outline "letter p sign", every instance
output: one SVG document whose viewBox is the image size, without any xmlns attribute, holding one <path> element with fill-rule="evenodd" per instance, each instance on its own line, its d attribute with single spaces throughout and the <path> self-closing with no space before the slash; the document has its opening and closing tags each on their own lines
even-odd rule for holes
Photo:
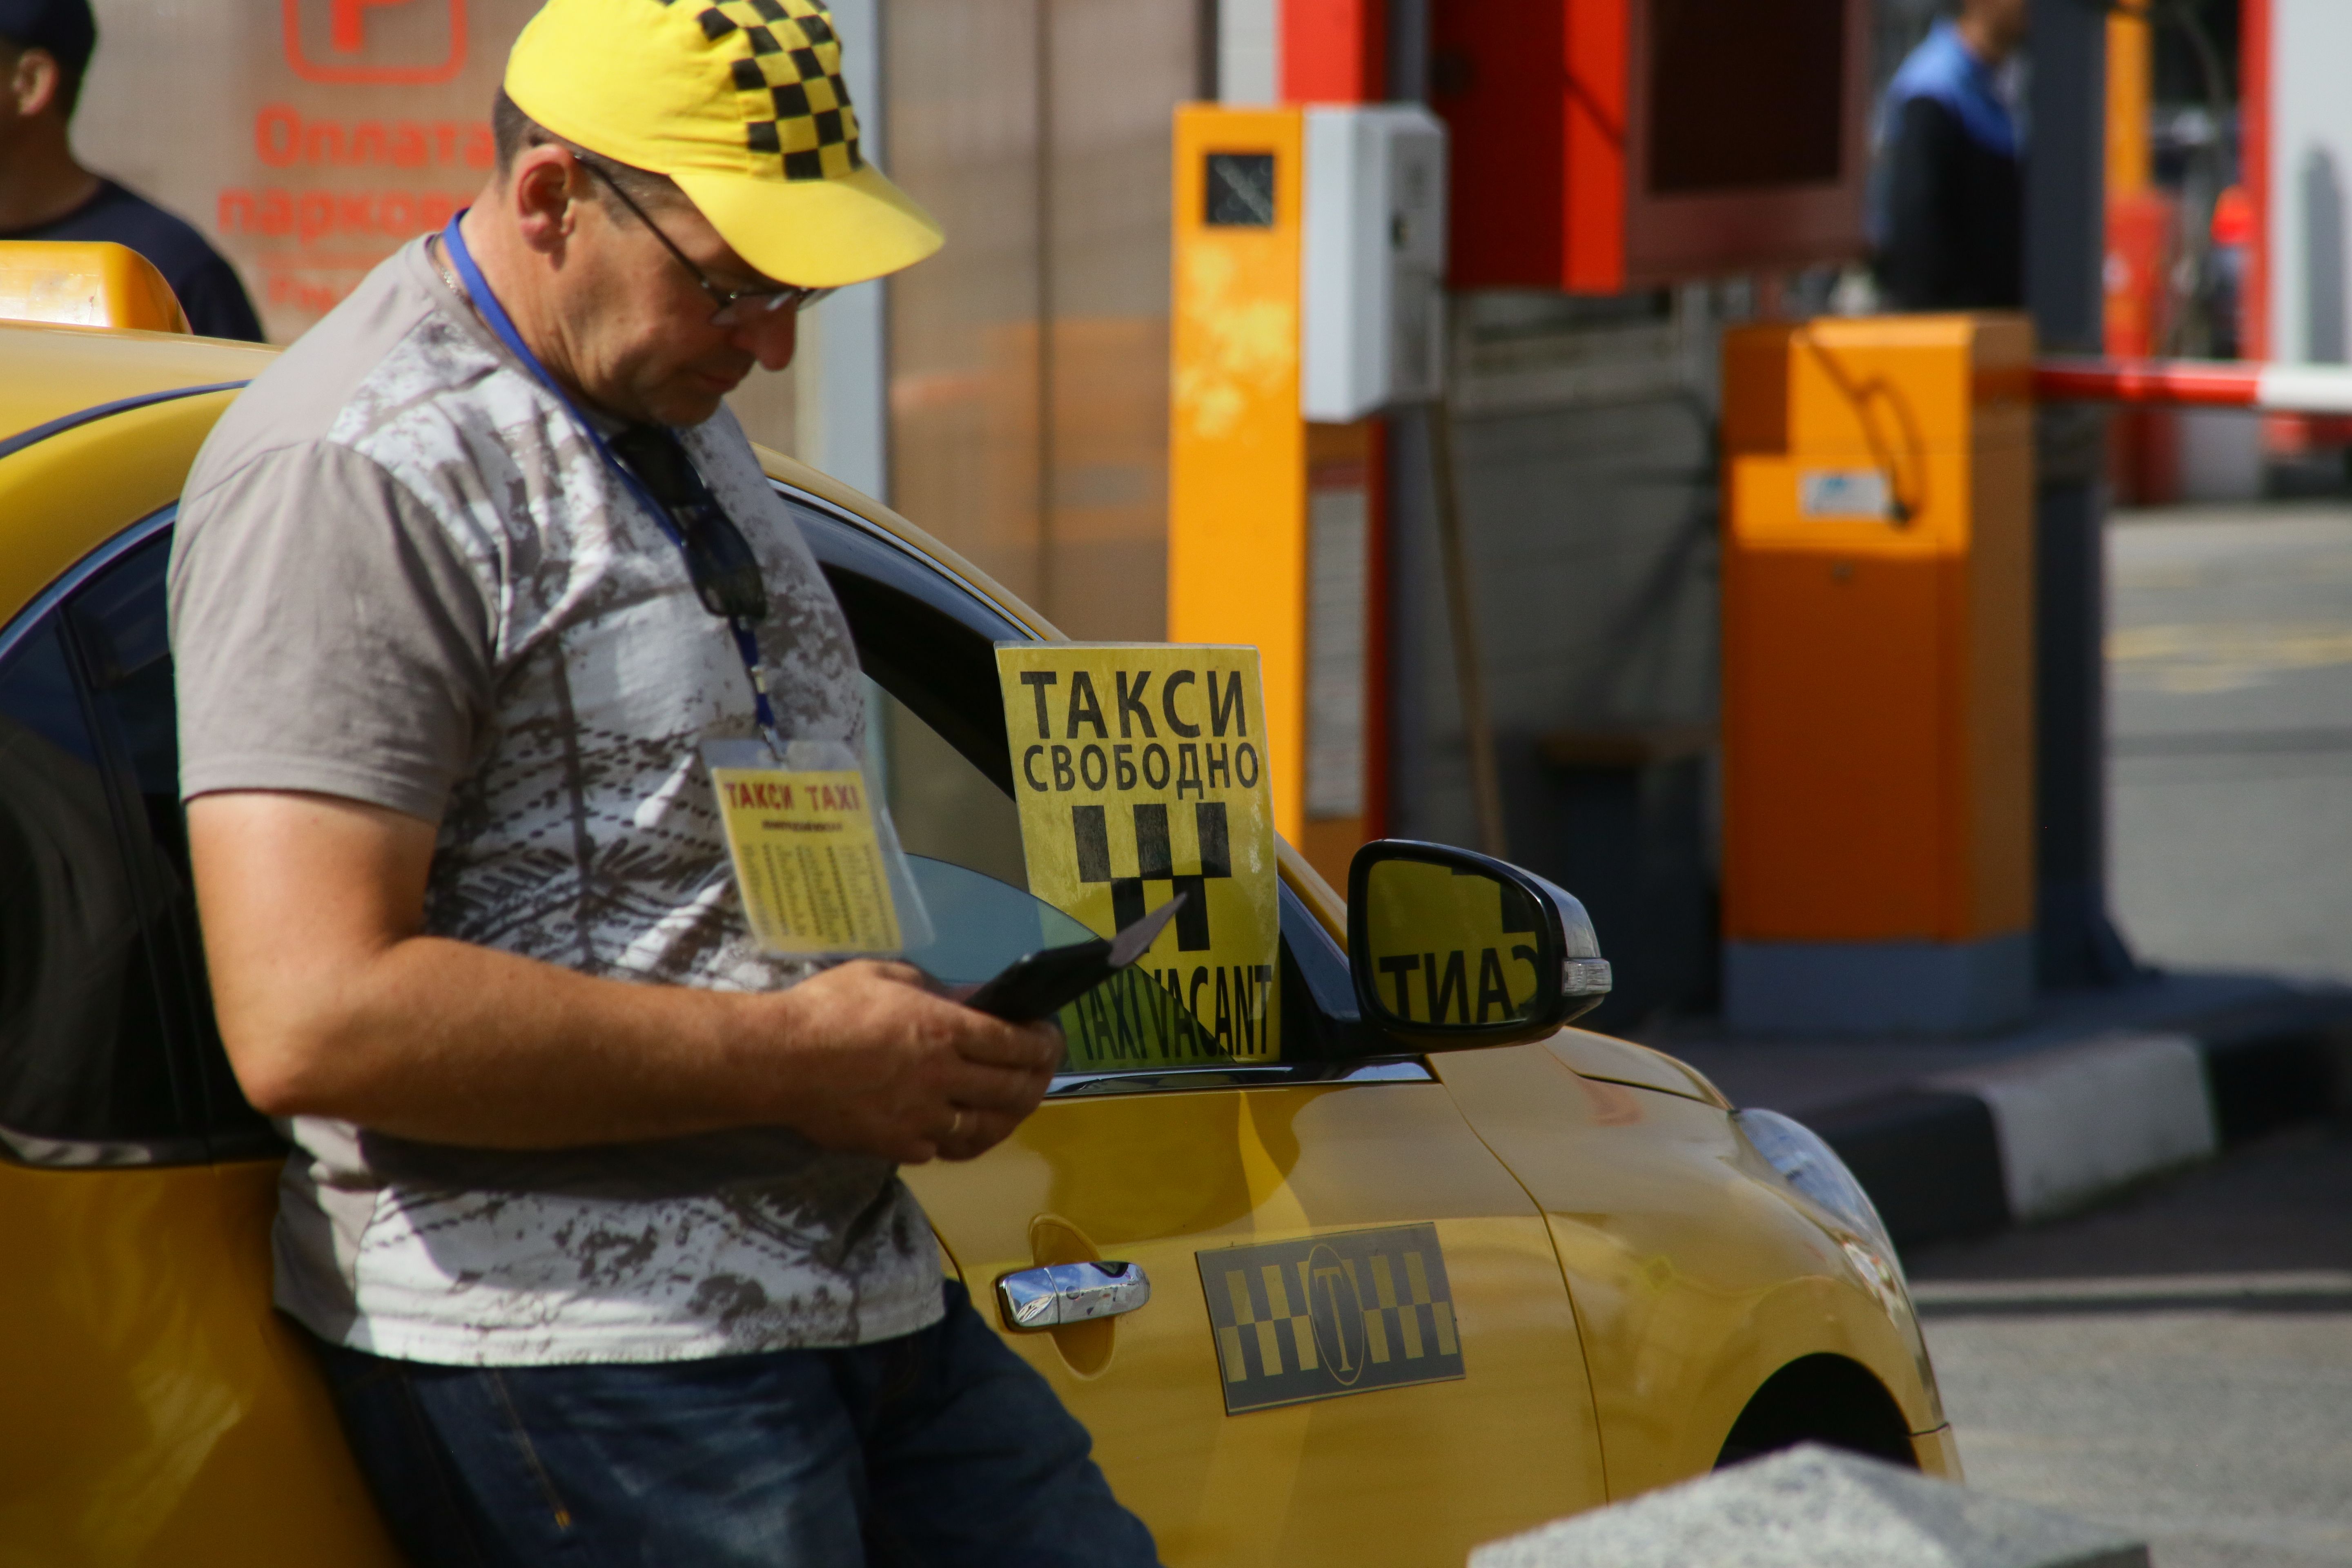
<svg viewBox="0 0 2352 1568">
<path fill-rule="evenodd" d="M 341 84 L 426 84 L 450 80 L 464 68 L 467 47 L 467 0 L 282 0 L 284 43 L 289 64 L 302 79 Z"/>
<path fill-rule="evenodd" d="M 366 11 L 376 6 L 410 4 L 413 0 L 331 0 L 331 42 L 334 51 L 340 54 L 359 54 L 364 43 Z"/>
</svg>

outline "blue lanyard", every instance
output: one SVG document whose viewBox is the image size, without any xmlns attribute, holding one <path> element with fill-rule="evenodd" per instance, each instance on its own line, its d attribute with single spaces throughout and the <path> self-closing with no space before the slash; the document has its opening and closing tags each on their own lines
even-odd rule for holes
<svg viewBox="0 0 2352 1568">
<path fill-rule="evenodd" d="M 666 508 L 660 505 L 635 473 L 618 459 L 603 435 L 550 374 L 523 340 L 473 260 L 460 229 L 463 209 L 451 218 L 440 237 L 477 309 L 496 334 L 572 416 L 610 469 L 634 498 L 650 513 L 664 534 L 684 552 L 686 546 Z M 784 752 L 761 664 L 755 634 L 749 619 L 736 616 L 726 619 L 751 689 L 757 724 L 772 752 L 781 763 Z"/>
</svg>

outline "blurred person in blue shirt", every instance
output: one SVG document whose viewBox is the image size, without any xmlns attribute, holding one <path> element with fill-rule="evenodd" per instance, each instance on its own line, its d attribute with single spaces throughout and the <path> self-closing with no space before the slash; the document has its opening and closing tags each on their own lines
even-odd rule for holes
<svg viewBox="0 0 2352 1568">
<path fill-rule="evenodd" d="M 141 253 L 162 272 L 198 334 L 259 342 L 264 336 L 251 304 L 233 268 L 190 225 L 119 184 L 83 168 L 72 153 L 68 129 L 96 42 L 96 26 L 88 0 L 0 0 L 0 240 L 114 241 Z"/>
<path fill-rule="evenodd" d="M 1999 72 L 2026 39 L 2028 0 L 1963 0 L 1958 17 L 1942 19 L 1896 71 L 1882 100 L 1874 130 L 1879 159 L 1872 184 L 1869 217 L 1882 302 L 1895 311 L 2020 308 L 2024 298 L 2022 144 Z"/>
</svg>

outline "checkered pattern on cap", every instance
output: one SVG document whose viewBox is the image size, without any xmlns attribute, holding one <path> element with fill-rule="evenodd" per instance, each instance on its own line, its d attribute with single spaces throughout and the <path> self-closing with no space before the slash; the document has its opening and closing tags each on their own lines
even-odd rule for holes
<svg viewBox="0 0 2352 1568">
<path fill-rule="evenodd" d="M 790 182 L 841 177 L 862 167 L 857 122 L 841 72 L 841 47 L 829 13 L 812 0 L 717 0 L 703 4 L 695 15 L 706 36 L 716 43 L 741 49 L 730 64 L 744 120 L 748 153 L 754 174 L 778 174 Z"/>
</svg>

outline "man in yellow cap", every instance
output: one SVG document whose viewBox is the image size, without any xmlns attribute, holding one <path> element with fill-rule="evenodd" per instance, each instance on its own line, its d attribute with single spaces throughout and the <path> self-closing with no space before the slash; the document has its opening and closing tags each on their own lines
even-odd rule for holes
<svg viewBox="0 0 2352 1568">
<path fill-rule="evenodd" d="M 863 160 L 830 16 L 810 0 L 550 0 L 517 42 L 495 117 L 499 167 L 477 204 L 442 234 L 404 247 L 252 384 L 207 442 L 184 495 L 171 581 L 184 793 L 218 1020 L 241 1086 L 293 1139 L 275 1239 L 278 1304 L 315 1338 L 360 1462 L 410 1555 L 422 1563 L 1151 1563 L 1150 1534 L 1110 1497 L 1077 1424 L 950 1283 L 898 1163 L 976 1156 L 1037 1105 L 1062 1048 L 1050 1026 L 1008 1026 L 942 997 L 908 965 L 862 961 L 820 969 L 755 943 L 730 871 L 702 746 L 862 745 L 859 667 L 840 607 L 721 399 L 753 369 L 790 361 L 797 309 L 817 291 L 910 265 L 940 243 L 930 218 Z"/>
</svg>

